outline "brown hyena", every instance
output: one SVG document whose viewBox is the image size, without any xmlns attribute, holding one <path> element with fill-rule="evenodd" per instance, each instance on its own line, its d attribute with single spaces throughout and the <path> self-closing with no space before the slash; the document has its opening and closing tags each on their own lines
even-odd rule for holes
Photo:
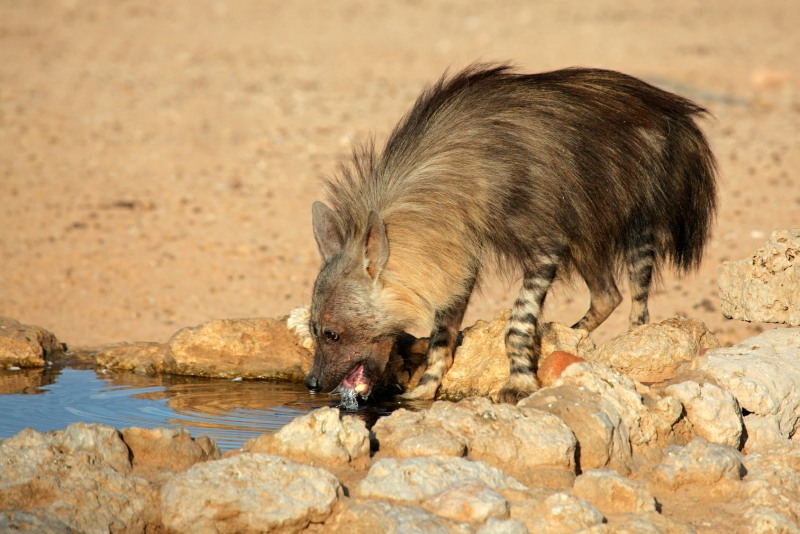
<svg viewBox="0 0 800 534">
<path fill-rule="evenodd" d="M 511 403 L 537 389 L 534 358 L 539 340 L 538 316 L 553 278 L 577 273 L 586 281 L 592 298 L 588 312 L 574 327 L 594 330 L 622 301 L 615 280 L 626 270 L 632 294 L 631 327 L 648 322 L 648 290 L 660 267 L 670 264 L 681 272 L 697 267 L 713 221 L 716 205 L 716 163 L 704 135 L 693 119 L 706 111 L 690 101 L 623 74 L 607 70 L 576 68 L 538 74 L 518 74 L 506 66 L 476 65 L 426 88 L 378 153 L 372 143 L 353 151 L 352 163 L 326 184 L 330 207 L 317 201 L 312 208 L 313 228 L 323 264 L 314 288 L 309 325 L 317 348 L 306 384 L 311 391 L 341 391 L 366 397 L 383 372 L 396 337 L 414 325 L 432 327 L 426 372 L 407 398 L 433 398 L 452 361 L 459 327 L 482 266 L 489 260 L 521 274 L 522 286 L 506 328 L 505 343 L 511 373 L 499 397 Z"/>
</svg>

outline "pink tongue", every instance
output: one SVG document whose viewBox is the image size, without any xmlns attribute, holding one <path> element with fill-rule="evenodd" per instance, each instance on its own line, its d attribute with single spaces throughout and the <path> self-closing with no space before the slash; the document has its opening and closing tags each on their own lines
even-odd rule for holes
<svg viewBox="0 0 800 534">
<path fill-rule="evenodd" d="M 351 371 L 345 378 L 342 382 L 343 386 L 349 389 L 354 389 L 360 384 L 364 384 L 367 382 L 363 376 L 364 367 L 363 364 L 360 364 Z"/>
</svg>

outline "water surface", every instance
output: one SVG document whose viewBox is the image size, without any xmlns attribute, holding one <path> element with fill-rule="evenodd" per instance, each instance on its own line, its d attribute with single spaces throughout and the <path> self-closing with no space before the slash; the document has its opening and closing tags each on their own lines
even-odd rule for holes
<svg viewBox="0 0 800 534">
<path fill-rule="evenodd" d="M 38 431 L 60 430 L 74 422 L 103 423 L 120 429 L 134 426 L 147 428 L 160 427 L 185 428 L 195 437 L 206 435 L 211 437 L 223 451 L 239 448 L 250 438 L 276 431 L 296 417 L 322 406 L 337 406 L 340 399 L 334 396 L 310 394 L 302 384 L 266 381 L 239 381 L 170 376 L 144 376 L 131 372 L 96 371 L 92 369 L 65 367 L 40 370 L 0 371 L 0 439 L 5 439 L 29 426 Z M 385 403 L 360 408 L 354 413 L 365 420 L 369 426 L 379 417 L 395 409 L 399 404 Z"/>
</svg>

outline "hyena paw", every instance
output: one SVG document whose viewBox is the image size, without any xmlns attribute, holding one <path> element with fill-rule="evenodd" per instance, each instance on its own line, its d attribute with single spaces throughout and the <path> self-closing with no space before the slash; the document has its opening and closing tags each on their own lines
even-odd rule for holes
<svg viewBox="0 0 800 534">
<path fill-rule="evenodd" d="M 401 395 L 401 398 L 408 400 L 430 400 L 434 399 L 437 390 L 440 384 L 433 382 L 424 383 L 419 385 L 412 390 L 408 391 Z"/>
<path fill-rule="evenodd" d="M 524 377 L 524 380 L 517 376 L 517 380 L 511 380 L 498 392 L 498 401 L 502 403 L 516 404 L 521 400 L 527 397 L 539 389 L 539 385 L 535 379 L 531 377 Z"/>
</svg>

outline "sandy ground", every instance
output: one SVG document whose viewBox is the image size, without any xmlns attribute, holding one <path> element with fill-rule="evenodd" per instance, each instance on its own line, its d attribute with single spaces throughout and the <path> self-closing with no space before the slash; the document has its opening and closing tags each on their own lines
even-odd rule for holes
<svg viewBox="0 0 800 534">
<path fill-rule="evenodd" d="M 620 1 L 579 2 L 545 1 L 294 1 L 41 1 L 0 0 L 0 314 L 48 328 L 71 346 L 133 340 L 165 340 L 179 328 L 217 318 L 281 315 L 308 301 L 319 262 L 310 227 L 310 204 L 321 196 L 321 177 L 333 173 L 353 142 L 372 133 L 382 140 L 422 88 L 448 68 L 455 69 L 477 60 L 511 60 L 527 72 L 577 65 L 605 67 L 627 72 L 697 100 L 714 114 L 704 125 L 719 159 L 721 181 L 719 221 L 704 264 L 698 274 L 679 280 L 668 274 L 650 304 L 654 321 L 681 313 L 704 320 L 724 343 L 732 343 L 764 327 L 724 319 L 719 311 L 715 274 L 722 260 L 744 258 L 761 245 L 773 229 L 800 225 L 800 5 L 796 0 Z M 465 323 L 489 317 L 512 303 L 516 284 L 493 280 L 474 299 Z M 588 293 L 580 286 L 558 288 L 548 301 L 547 318 L 571 323 L 583 314 Z M 627 328 L 627 301 L 596 334 L 600 341 Z"/>
</svg>

